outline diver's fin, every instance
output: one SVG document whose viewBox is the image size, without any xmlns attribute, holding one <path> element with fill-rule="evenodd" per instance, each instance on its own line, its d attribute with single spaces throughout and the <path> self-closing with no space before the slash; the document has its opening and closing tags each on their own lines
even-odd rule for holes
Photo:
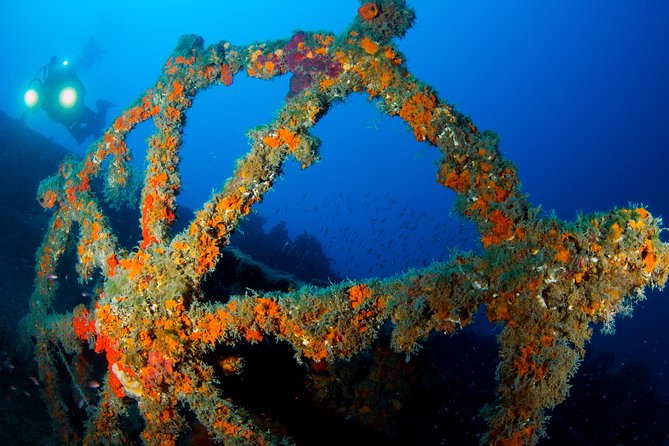
<svg viewBox="0 0 669 446">
<path fill-rule="evenodd" d="M 103 110 L 105 110 L 114 106 L 116 106 L 117 105 L 109 101 L 102 99 L 98 99 L 96 102 L 96 107 L 98 111 Z"/>
</svg>

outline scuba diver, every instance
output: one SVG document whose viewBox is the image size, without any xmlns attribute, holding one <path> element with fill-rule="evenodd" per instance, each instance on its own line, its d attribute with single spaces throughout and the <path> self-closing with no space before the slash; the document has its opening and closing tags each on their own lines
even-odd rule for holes
<svg viewBox="0 0 669 446">
<path fill-rule="evenodd" d="M 85 89 L 83 84 L 67 60 L 60 59 L 54 56 L 49 62 L 40 69 L 24 95 L 24 101 L 28 108 L 34 110 L 41 108 L 46 111 L 50 119 L 63 124 L 78 143 L 82 143 L 89 136 L 96 138 L 100 137 L 104 126 L 107 109 L 115 104 L 101 99 L 96 102 L 96 113 L 84 104 Z"/>
</svg>

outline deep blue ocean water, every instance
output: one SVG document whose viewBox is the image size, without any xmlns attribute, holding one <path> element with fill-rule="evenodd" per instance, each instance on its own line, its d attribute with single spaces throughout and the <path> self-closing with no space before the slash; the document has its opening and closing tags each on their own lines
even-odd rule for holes
<svg viewBox="0 0 669 446">
<path fill-rule="evenodd" d="M 503 155 L 517 164 L 523 188 L 533 202 L 567 220 L 582 212 L 605 211 L 617 206 L 642 203 L 655 215 L 669 215 L 669 197 L 666 186 L 669 152 L 669 5 L 664 0 L 461 1 L 410 1 L 417 14 L 416 24 L 398 44 L 406 56 L 409 70 L 472 119 L 480 129 L 490 129 L 501 134 Z M 384 116 L 362 94 L 334 107 L 314 130 L 321 141 L 321 162 L 304 171 L 293 161 L 257 211 L 267 219 L 267 230 L 283 220 L 293 237 L 306 232 L 319 238 L 339 277 L 359 278 L 390 275 L 448 258 L 453 248 L 471 248 L 477 241 L 467 224 L 452 213 L 453 193 L 435 183 L 437 151 L 417 142 L 401 121 Z M 88 42 L 94 42 L 98 58 L 91 67 L 79 70 L 89 104 L 102 97 L 116 104 L 107 117 L 108 123 L 155 81 L 181 34 L 195 33 L 204 37 L 206 45 L 224 39 L 236 44 L 288 37 L 294 30 L 342 32 L 357 12 L 358 2 L 350 0 L 323 2 L 291 1 L 185 2 L 40 2 L 0 2 L 0 110 L 16 118 L 23 112 L 23 92 L 38 69 L 54 55 L 76 60 Z M 264 82 L 241 74 L 230 88 L 217 88 L 200 94 L 189 112 L 182 154 L 183 189 L 178 203 L 198 209 L 232 172 L 234 161 L 247 151 L 245 130 L 270 122 L 288 90 L 288 77 Z M 614 352 L 618 362 L 640 360 L 651 369 L 653 390 L 664 400 L 669 400 L 669 301 L 666 292 L 648 292 L 649 299 L 638 305 L 632 318 L 618 319 L 616 336 L 594 335 L 591 348 Z M 43 112 L 27 116 L 28 126 L 76 153 L 84 154 L 90 139 L 79 146 L 62 126 L 51 122 Z M 152 128 L 140 125 L 130 141 L 140 168 L 144 141 Z M 16 303 L 27 306 L 28 296 L 9 296 Z"/>
</svg>

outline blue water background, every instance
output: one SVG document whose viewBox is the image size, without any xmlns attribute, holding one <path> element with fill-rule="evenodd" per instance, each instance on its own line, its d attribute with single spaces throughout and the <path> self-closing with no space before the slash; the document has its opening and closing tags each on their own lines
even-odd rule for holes
<svg viewBox="0 0 669 446">
<path fill-rule="evenodd" d="M 473 118 L 478 127 L 500 133 L 503 154 L 517 164 L 524 189 L 535 203 L 567 220 L 580 212 L 607 211 L 615 206 L 642 203 L 655 215 L 669 215 L 669 199 L 666 185 L 669 148 L 669 5 L 665 0 L 457 1 L 415 1 L 411 2 L 417 13 L 416 25 L 398 45 L 406 55 L 410 71 L 436 89 L 442 97 Z M 389 275 L 448 257 L 451 248 L 473 246 L 476 242 L 466 223 L 451 214 L 453 193 L 435 183 L 437 151 L 418 142 L 399 120 L 385 117 L 362 95 L 335 106 L 313 132 L 322 139 L 322 162 L 304 171 L 290 161 L 284 177 L 256 210 L 268 218 L 267 229 L 284 220 L 293 236 L 306 231 L 320 239 L 339 276 L 354 278 Z M 0 109 L 17 118 L 22 112 L 22 93 L 38 69 L 54 55 L 74 58 L 91 36 L 105 52 L 95 66 L 79 73 L 86 85 L 88 106 L 101 97 L 118 104 L 108 115 L 108 123 L 153 84 L 181 34 L 193 32 L 204 37 L 206 45 L 223 39 L 239 45 L 259 40 L 286 38 L 296 29 L 343 32 L 356 13 L 358 2 L 347 0 L 324 2 L 293 1 L 185 2 L 52 2 L 0 2 Z M 264 82 L 239 75 L 231 88 L 220 87 L 200 94 L 189 112 L 182 155 L 183 190 L 178 203 L 197 209 L 227 179 L 237 158 L 247 152 L 245 130 L 270 122 L 288 90 L 288 77 Z M 669 323 L 669 302 L 665 294 L 654 292 L 637 307 L 633 318 L 618 321 L 615 337 L 595 335 L 593 347 L 615 351 L 619 360 L 642 360 L 653 369 L 654 382 L 662 396 L 669 396 Z M 83 155 L 88 144 L 79 146 L 65 130 L 41 113 L 27 117 L 29 126 L 75 152 Z M 138 167 L 143 163 L 143 141 L 151 132 L 151 123 L 140 126 L 130 140 Z"/>
</svg>

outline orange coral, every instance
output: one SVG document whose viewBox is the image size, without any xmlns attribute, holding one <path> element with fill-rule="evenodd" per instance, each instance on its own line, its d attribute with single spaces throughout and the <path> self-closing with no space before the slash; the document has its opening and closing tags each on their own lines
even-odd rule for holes
<svg viewBox="0 0 669 446">
<path fill-rule="evenodd" d="M 416 140 L 423 142 L 426 138 L 433 142 L 434 138 L 434 129 L 431 124 L 433 115 L 433 111 L 436 106 L 436 99 L 434 95 L 422 92 L 418 92 L 409 98 L 404 104 L 399 111 L 400 117 L 406 121 L 413 130 Z"/>
<path fill-rule="evenodd" d="M 617 223 L 613 223 L 611 227 L 610 238 L 611 242 L 617 243 L 621 240 L 622 234 L 622 230 L 621 226 Z"/>
<path fill-rule="evenodd" d="M 268 145 L 270 148 L 274 149 L 280 146 L 281 142 L 281 141 L 278 137 L 274 136 L 265 136 L 263 139 L 264 143 Z"/>
<path fill-rule="evenodd" d="M 277 317 L 280 312 L 280 308 L 276 300 L 268 298 L 258 298 L 254 309 L 256 316 L 256 320 L 261 324 L 271 321 Z"/>
<path fill-rule="evenodd" d="M 506 216 L 501 210 L 496 209 L 488 213 L 488 219 L 493 225 L 488 235 L 486 235 L 481 238 L 484 248 L 487 248 L 491 245 L 499 244 L 503 241 L 512 239 L 514 236 L 514 232 L 513 221 Z"/>
<path fill-rule="evenodd" d="M 116 266 L 119 264 L 117 257 L 113 254 L 106 259 L 106 262 L 109 268 L 109 272 L 110 278 L 114 276 Z"/>
<path fill-rule="evenodd" d="M 82 340 L 90 340 L 92 336 L 94 336 L 96 332 L 95 327 L 95 319 L 83 305 L 79 305 L 74 309 L 72 322 L 75 335 Z"/>
<path fill-rule="evenodd" d="M 633 210 L 642 217 L 641 218 L 645 219 L 649 217 L 650 214 L 649 213 L 646 209 L 642 208 L 637 208 Z"/>
<path fill-rule="evenodd" d="M 371 20 L 376 17 L 379 13 L 379 9 L 377 3 L 373 2 L 370 2 L 359 7 L 358 12 L 363 19 L 367 21 Z"/>
<path fill-rule="evenodd" d="M 652 244 L 650 240 L 646 239 L 641 251 L 641 254 L 644 270 L 648 275 L 654 269 L 657 263 L 657 256 L 654 251 Z"/>
<path fill-rule="evenodd" d="M 538 347 L 531 345 L 526 345 L 521 348 L 521 356 L 514 359 L 514 367 L 518 376 L 522 376 L 528 373 L 532 370 L 536 368 L 536 363 L 532 359 L 533 356 L 539 353 Z"/>
<path fill-rule="evenodd" d="M 219 360 L 218 364 L 226 375 L 231 375 L 239 373 L 243 366 L 243 362 L 241 357 L 237 356 L 229 356 Z"/>
<path fill-rule="evenodd" d="M 379 46 L 377 43 L 370 39 L 366 37 L 365 36 L 362 40 L 361 38 L 360 44 L 361 48 L 367 52 L 368 54 L 373 55 L 379 50 Z"/>
<path fill-rule="evenodd" d="M 563 248 L 559 250 L 556 254 L 554 258 L 558 261 L 564 264 L 565 264 L 569 261 L 570 257 L 570 253 L 568 249 Z"/>
<path fill-rule="evenodd" d="M 441 168 L 439 176 L 443 179 L 440 180 L 441 184 L 452 189 L 457 192 L 463 193 L 470 188 L 470 175 L 469 171 L 465 170 L 463 172 L 459 173 L 453 170 L 449 170 L 449 166 L 445 164 Z"/>
<path fill-rule="evenodd" d="M 360 284 L 349 288 L 348 293 L 349 299 L 351 303 L 351 306 L 355 309 L 362 304 L 366 300 L 370 298 L 372 294 L 371 290 L 364 284 Z"/>
<path fill-rule="evenodd" d="M 250 342 L 260 342 L 264 339 L 261 333 L 255 330 L 248 328 L 247 328 L 244 333 L 245 339 Z"/>
<path fill-rule="evenodd" d="M 287 145 L 290 150 L 294 150 L 297 146 L 299 142 L 299 138 L 296 133 L 292 131 L 285 128 L 280 128 L 277 132 L 279 139 Z"/>
<path fill-rule="evenodd" d="M 276 135 L 267 135 L 263 137 L 263 142 L 273 149 L 278 148 L 281 144 L 285 144 L 291 151 L 295 149 L 298 145 L 300 140 L 299 136 L 294 132 L 286 128 L 282 128 L 277 129 Z"/>
<path fill-rule="evenodd" d="M 40 203 L 44 208 L 49 209 L 53 208 L 54 204 L 56 203 L 57 197 L 56 193 L 51 190 L 47 190 L 44 194 Z"/>
<path fill-rule="evenodd" d="M 180 117 L 180 113 L 176 108 L 168 106 L 165 110 L 165 115 L 169 118 L 174 120 L 178 120 Z"/>
<path fill-rule="evenodd" d="M 173 81 L 172 84 L 172 90 L 169 94 L 167 99 L 169 100 L 167 101 L 174 101 L 181 97 L 183 94 L 183 85 L 181 82 L 177 81 Z"/>
<path fill-rule="evenodd" d="M 135 257 L 120 259 L 119 264 L 123 269 L 128 271 L 129 277 L 132 279 L 141 274 L 144 264 L 145 258 L 145 254 L 140 250 L 133 256 Z"/>
</svg>

